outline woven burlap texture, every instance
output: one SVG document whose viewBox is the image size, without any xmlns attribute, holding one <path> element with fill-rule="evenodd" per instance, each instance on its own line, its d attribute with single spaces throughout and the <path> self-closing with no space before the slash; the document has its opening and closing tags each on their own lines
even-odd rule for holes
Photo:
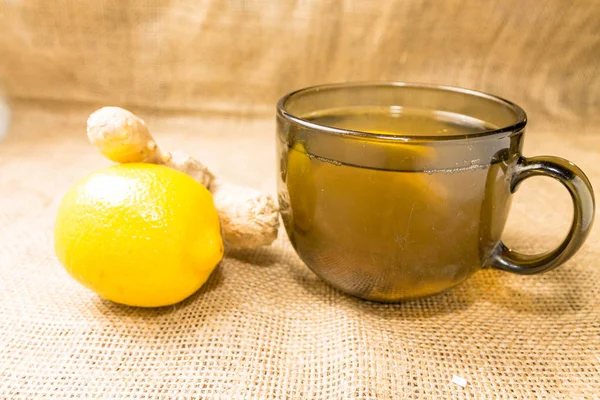
<svg viewBox="0 0 600 400">
<path fill-rule="evenodd" d="M 457 288 L 439 296 L 397 305 L 385 305 L 358 300 L 344 295 L 320 281 L 299 261 L 284 234 L 273 247 L 228 255 L 205 287 L 182 304 L 154 311 L 123 307 L 102 300 L 70 279 L 54 257 L 52 240 L 54 216 L 61 197 L 68 187 L 90 171 L 108 165 L 85 140 L 84 121 L 92 106 L 23 105 L 16 103 L 12 134 L 0 147 L 0 304 L 0 393 L 6 398 L 68 397 L 157 398 L 406 398 L 410 399 L 464 397 L 483 398 L 594 398 L 600 387 L 600 272 L 598 265 L 600 249 L 597 228 L 579 254 L 565 265 L 544 275 L 525 277 L 490 270 L 482 271 Z M 274 120 L 228 119 L 198 116 L 154 116 L 148 121 L 165 147 L 190 149 L 226 178 L 272 192 L 275 179 Z M 568 195 L 559 184 L 534 179 L 523 184 L 516 197 L 506 239 L 525 251 L 542 251 L 557 243 L 566 233 L 570 211 Z M 600 182 L 600 166 L 596 163 L 600 135 L 580 135 L 566 141 L 561 133 L 530 134 L 527 154 L 554 153 L 577 161 L 597 186 Z M 454 373 L 469 380 L 465 389 L 450 382 Z M 252 167 L 253 173 L 230 163 L 231 159 Z"/>
<path fill-rule="evenodd" d="M 283 232 L 273 247 L 228 254 L 207 284 L 184 303 L 154 311 L 125 307 L 106 302 L 73 281 L 58 263 L 53 252 L 53 224 L 58 205 L 66 190 L 89 172 L 109 164 L 85 140 L 85 122 L 90 112 L 105 104 L 125 105 L 144 117 L 164 148 L 190 151 L 226 179 L 275 193 L 274 103 L 284 93 L 311 84 L 347 80 L 386 79 L 458 85 L 499 94 L 522 105 L 531 117 L 525 144 L 525 155 L 555 154 L 576 162 L 588 175 L 594 187 L 600 187 L 600 10 L 596 0 L 534 2 L 449 0 L 382 1 L 152 0 L 141 2 L 9 0 L 0 3 L 0 87 L 9 97 L 13 116 L 9 136 L 0 142 L 0 398 L 129 398 L 292 399 L 599 398 L 600 387 L 600 235 L 597 226 L 580 252 L 566 264 L 544 275 L 524 277 L 486 269 L 446 294 L 396 305 L 377 304 L 349 297 L 324 284 L 301 263 Z M 540 252 L 556 246 L 566 234 L 572 210 L 567 192 L 555 181 L 534 178 L 522 184 L 514 200 L 504 240 L 525 252 Z M 468 380 L 465 389 L 451 382 L 453 374 Z"/>
</svg>

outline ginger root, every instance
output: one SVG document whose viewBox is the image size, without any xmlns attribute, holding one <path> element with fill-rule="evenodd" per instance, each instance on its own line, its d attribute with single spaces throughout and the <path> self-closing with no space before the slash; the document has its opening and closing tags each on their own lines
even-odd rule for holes
<svg viewBox="0 0 600 400">
<path fill-rule="evenodd" d="M 227 183 L 220 180 L 205 166 L 197 160 L 180 152 L 162 152 L 148 130 L 144 121 L 129 111 L 118 107 L 104 107 L 91 114 L 87 122 L 87 135 L 90 141 L 106 158 L 119 163 L 144 162 L 164 165 L 185 173 L 207 188 L 212 194 L 221 221 L 223 238 L 227 247 L 231 249 L 254 248 L 272 243 L 277 237 L 279 225 L 279 211 L 273 198 L 253 189 Z"/>
</svg>

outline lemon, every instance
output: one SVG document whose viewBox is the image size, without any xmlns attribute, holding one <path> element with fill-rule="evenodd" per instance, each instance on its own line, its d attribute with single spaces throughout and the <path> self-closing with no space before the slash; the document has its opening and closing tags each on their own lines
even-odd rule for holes
<svg viewBox="0 0 600 400">
<path fill-rule="evenodd" d="M 293 222 L 295 227 L 302 232 L 308 232 L 313 225 L 316 208 L 316 193 L 313 166 L 310 158 L 303 144 L 298 141 L 289 152 L 287 171 L 287 184 L 293 216 Z"/>
<path fill-rule="evenodd" d="M 190 177 L 171 168 L 149 164 L 122 164 L 94 172 L 73 186 L 65 195 L 58 210 L 55 228 L 55 249 L 58 259 L 73 278 L 102 297 L 120 304 L 145 307 L 158 307 L 177 303 L 194 293 L 204 284 L 223 256 L 223 245 L 218 214 L 209 191 Z"/>
</svg>

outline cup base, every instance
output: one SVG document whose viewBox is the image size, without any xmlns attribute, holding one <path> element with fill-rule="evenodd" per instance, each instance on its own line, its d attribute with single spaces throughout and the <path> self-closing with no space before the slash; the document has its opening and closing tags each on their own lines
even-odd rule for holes
<svg viewBox="0 0 600 400">
<path fill-rule="evenodd" d="M 357 290 L 357 286 L 351 287 L 346 287 L 330 280 L 314 271 L 312 268 L 308 267 L 317 277 L 330 286 L 347 295 L 365 301 L 387 304 L 395 304 L 408 302 L 439 295 L 444 293 L 452 289 L 461 284 L 471 276 L 470 275 L 456 281 L 433 284 L 424 284 L 422 289 L 412 287 L 408 290 L 407 289 L 384 287 L 372 287 L 369 289 Z M 407 291 L 419 294 L 414 294 L 406 295 Z"/>
</svg>

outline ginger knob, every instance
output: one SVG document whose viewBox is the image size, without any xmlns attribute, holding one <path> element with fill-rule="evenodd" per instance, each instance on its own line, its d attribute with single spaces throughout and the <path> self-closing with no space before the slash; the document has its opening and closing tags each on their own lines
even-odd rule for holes
<svg viewBox="0 0 600 400">
<path fill-rule="evenodd" d="M 118 107 L 103 107 L 90 115 L 87 122 L 87 134 L 90 141 L 106 158 L 119 163 L 135 163 L 139 162 L 165 165 L 185 173 L 207 188 L 212 194 L 220 219 L 224 242 L 229 249 L 254 248 L 270 244 L 277 238 L 279 226 L 279 210 L 273 198 L 254 189 L 223 182 L 217 178 L 209 169 L 196 159 L 184 153 L 178 152 L 162 152 L 150 133 L 144 121 L 129 111 Z"/>
</svg>

